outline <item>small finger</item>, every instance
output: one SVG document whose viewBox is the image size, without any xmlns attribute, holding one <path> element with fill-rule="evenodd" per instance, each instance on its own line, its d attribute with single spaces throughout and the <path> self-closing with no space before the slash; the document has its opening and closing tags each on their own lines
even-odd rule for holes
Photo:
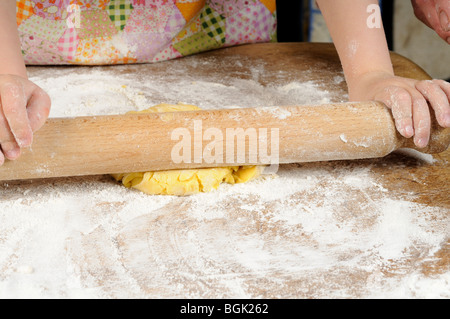
<svg viewBox="0 0 450 319">
<path fill-rule="evenodd" d="M 19 83 L 6 83 L 0 89 L 0 93 L 1 97 L 3 114 L 7 121 L 10 129 L 17 143 L 21 147 L 27 147 L 31 145 L 33 133 L 30 126 L 26 109 L 27 101 L 23 86 Z"/>
<path fill-rule="evenodd" d="M 447 32 L 450 31 L 450 23 L 449 18 L 444 10 L 441 10 L 439 13 L 439 19 L 441 26 L 443 32 Z"/>
<path fill-rule="evenodd" d="M 437 84 L 438 84 L 447 96 L 447 97 L 450 102 L 450 83 L 446 81 L 436 79 L 438 80 L 432 80 Z"/>
<path fill-rule="evenodd" d="M 438 84 L 447 97 L 448 106 L 445 111 L 444 121 L 445 127 L 450 127 L 450 83 L 446 81 L 442 80 L 434 80 L 435 83 Z"/>
<path fill-rule="evenodd" d="M 27 110 L 30 126 L 33 132 L 35 132 L 41 128 L 45 122 L 49 115 L 51 104 L 50 98 L 47 93 L 38 87 L 32 92 L 31 97 L 28 102 Z"/>
<path fill-rule="evenodd" d="M 443 127 L 450 126 L 450 111 L 449 98 L 447 95 L 446 91 L 443 90 L 441 86 L 445 87 L 445 85 L 436 81 L 421 81 L 416 84 L 416 88 L 426 99 L 435 112 L 436 118 L 439 124 Z M 450 91 L 450 88 L 447 90 Z"/>
<path fill-rule="evenodd" d="M 384 89 L 384 97 L 383 99 L 387 106 L 392 109 L 392 114 L 394 118 L 396 127 L 402 136 L 408 138 L 413 137 L 414 133 L 412 115 L 412 101 L 410 93 L 407 90 L 400 87 L 391 86 Z"/>
<path fill-rule="evenodd" d="M 435 21 L 433 24 L 433 28 L 440 37 L 445 41 L 450 44 L 450 29 L 449 18 L 446 12 L 437 7 L 436 10 L 436 16 Z"/>
<path fill-rule="evenodd" d="M 12 160 L 17 159 L 20 155 L 20 148 L 17 144 L 13 135 L 10 131 L 8 123 L 4 115 L 1 106 L 0 102 L 0 143 L 1 151 L 6 158 Z"/>
<path fill-rule="evenodd" d="M 422 148 L 427 147 L 430 137 L 431 122 L 429 108 L 428 104 L 424 98 L 419 95 L 413 98 L 413 112 L 414 132 L 415 130 L 414 138 L 414 142 L 417 147 Z"/>
</svg>

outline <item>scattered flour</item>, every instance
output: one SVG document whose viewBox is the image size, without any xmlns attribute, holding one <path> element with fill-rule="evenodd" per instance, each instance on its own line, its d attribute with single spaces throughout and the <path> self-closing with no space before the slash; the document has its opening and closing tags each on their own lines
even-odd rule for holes
<svg viewBox="0 0 450 319">
<path fill-rule="evenodd" d="M 0 239 L 0 297 L 92 297 L 96 298 L 161 297 L 203 297 L 207 296 L 239 298 L 254 297 L 254 283 L 264 279 L 266 292 L 273 297 L 364 297 L 449 298 L 450 284 L 447 273 L 439 280 L 426 277 L 419 271 L 420 265 L 408 264 L 418 247 L 432 258 L 448 234 L 449 217 L 441 215 L 438 209 L 390 197 L 388 192 L 372 176 L 369 168 L 359 165 L 349 167 L 317 166 L 312 165 L 282 165 L 277 177 L 268 176 L 245 185 L 224 185 L 217 191 L 184 198 L 165 196 L 150 196 L 121 187 L 107 177 L 72 178 L 6 185 L 2 185 Z M 292 288 L 291 282 L 303 282 L 304 292 Z"/>
<path fill-rule="evenodd" d="M 396 151 L 397 153 L 406 155 L 423 161 L 429 164 L 432 164 L 436 162 L 437 161 L 433 156 L 432 154 L 426 154 L 419 151 L 412 149 L 408 149 L 404 148 Z"/>
<path fill-rule="evenodd" d="M 52 100 L 52 108 L 49 117 L 62 117 L 85 116 L 112 114 L 122 114 L 131 110 L 142 110 L 161 102 L 172 103 L 182 102 L 196 105 L 204 109 L 275 106 L 313 104 L 330 103 L 330 95 L 327 91 L 319 90 L 316 84 L 309 82 L 302 83 L 294 82 L 284 86 L 273 85 L 263 86 L 254 80 L 236 79 L 225 84 L 211 81 L 193 80 L 188 77 L 179 79 L 174 83 L 164 80 L 158 76 L 146 78 L 145 81 L 139 81 L 133 76 L 128 74 L 119 78 L 110 71 L 101 71 L 94 68 L 82 73 L 72 73 L 66 69 L 57 70 L 51 78 L 47 74 L 31 76 L 30 79 L 44 89 L 50 96 Z"/>
<path fill-rule="evenodd" d="M 150 196 L 120 186 L 107 176 L 95 176 L 20 182 L 0 183 L 0 298 L 155 298 L 159 297 L 202 298 L 214 297 L 233 298 L 300 298 L 392 297 L 397 298 L 450 298 L 450 280 L 448 272 L 429 277 L 420 272 L 421 265 L 413 262 L 418 253 L 432 260 L 444 242 L 448 240 L 450 217 L 439 208 L 430 207 L 391 195 L 372 172 L 368 162 L 331 163 L 282 165 L 277 176 L 265 176 L 248 184 L 224 185 L 217 191 L 184 198 L 165 196 Z M 119 78 L 111 73 L 94 68 L 73 74 L 70 69 L 56 69 L 51 76 L 35 74 L 30 78 L 49 93 L 53 102 L 52 117 L 110 114 L 119 114 L 131 110 L 140 110 L 161 102 L 198 104 L 201 108 L 258 107 L 277 105 L 314 104 L 331 101 L 328 92 L 318 89 L 313 82 L 263 86 L 253 80 L 236 79 L 225 82 L 185 78 L 171 82 L 155 76 L 139 82 L 129 74 Z M 252 75 L 258 79 L 262 71 L 257 67 Z M 425 155 L 427 163 L 433 161 Z"/>
</svg>

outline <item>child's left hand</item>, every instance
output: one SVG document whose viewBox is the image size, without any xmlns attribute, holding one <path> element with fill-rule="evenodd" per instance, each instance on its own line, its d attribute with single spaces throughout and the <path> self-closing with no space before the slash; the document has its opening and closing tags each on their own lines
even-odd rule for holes
<svg viewBox="0 0 450 319">
<path fill-rule="evenodd" d="M 431 118 L 429 106 L 433 109 L 438 123 L 441 127 L 450 127 L 450 83 L 442 80 L 434 80 L 420 81 L 394 76 L 392 74 L 380 72 L 373 72 L 361 76 L 356 87 L 351 88 L 349 95 L 351 100 L 375 100 L 383 102 L 391 109 L 397 129 L 401 135 L 407 138 L 414 136 L 414 143 L 421 148 L 426 147 L 430 139 Z"/>
</svg>

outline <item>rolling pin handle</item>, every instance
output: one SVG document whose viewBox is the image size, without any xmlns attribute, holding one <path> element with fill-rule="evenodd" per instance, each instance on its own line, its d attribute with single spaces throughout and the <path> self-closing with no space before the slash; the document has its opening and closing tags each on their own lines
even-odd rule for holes
<svg viewBox="0 0 450 319">
<path fill-rule="evenodd" d="M 425 148 L 421 148 L 417 147 L 414 143 L 413 138 L 405 139 L 407 138 L 401 137 L 404 142 L 400 144 L 402 148 L 409 148 L 414 149 L 423 153 L 434 154 L 442 153 L 447 150 L 450 144 L 450 128 L 442 128 L 438 123 L 433 113 L 432 115 L 432 121 L 430 139 L 428 144 Z"/>
</svg>

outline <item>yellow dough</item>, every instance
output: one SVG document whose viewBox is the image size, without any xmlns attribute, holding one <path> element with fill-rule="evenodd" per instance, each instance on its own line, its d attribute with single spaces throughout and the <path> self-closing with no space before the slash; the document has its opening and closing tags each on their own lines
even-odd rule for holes
<svg viewBox="0 0 450 319">
<path fill-rule="evenodd" d="M 258 177 L 262 171 L 262 167 L 258 166 L 236 166 L 232 167 L 177 170 L 150 172 L 130 173 L 116 174 L 112 175 L 117 181 L 122 182 L 123 186 L 134 188 L 148 194 L 155 195 L 177 195 L 181 196 L 194 194 L 202 192 L 208 192 L 219 187 L 220 184 L 224 182 L 230 184 L 243 183 Z M 143 111 L 137 112 L 132 111 L 128 113 L 146 113 L 169 112 L 199 110 L 200 108 L 194 105 L 178 104 L 174 105 L 170 104 L 160 104 Z"/>
</svg>

